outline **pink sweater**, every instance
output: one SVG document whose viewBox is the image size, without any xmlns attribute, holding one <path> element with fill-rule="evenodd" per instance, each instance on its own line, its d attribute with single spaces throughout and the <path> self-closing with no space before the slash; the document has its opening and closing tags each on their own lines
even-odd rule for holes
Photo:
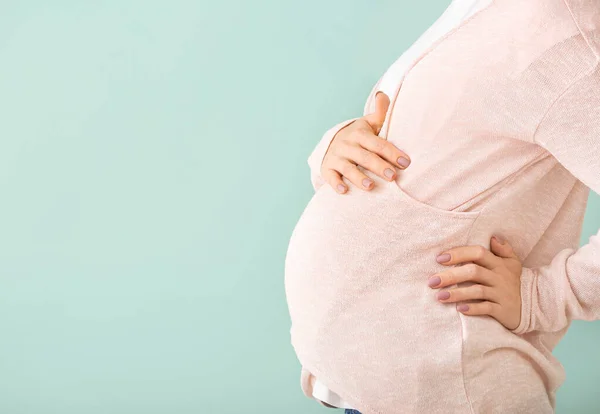
<svg viewBox="0 0 600 414">
<path fill-rule="evenodd" d="M 309 397 L 311 374 L 364 414 L 416 413 L 553 413 L 556 390 L 565 380 L 564 368 L 551 352 L 574 319 L 600 320 L 600 232 L 578 249 L 582 223 L 590 188 L 600 194 L 600 1 L 592 0 L 496 0 L 431 46 L 412 66 L 393 97 L 381 135 L 411 156 L 412 164 L 390 183 L 365 170 L 377 185 L 370 193 L 350 186 L 349 194 L 339 195 L 318 176 L 323 156 L 334 134 L 354 119 L 345 121 L 328 130 L 308 159 L 315 192 L 291 235 L 285 262 L 285 286 L 292 323 L 291 340 L 302 367 L 301 387 Z M 523 262 L 521 324 L 511 332 L 491 317 L 462 315 L 453 305 L 438 302 L 426 279 L 434 273 L 448 269 L 435 261 L 436 255 L 451 247 L 476 244 L 489 248 L 491 234 L 505 235 Z M 364 114 L 373 111 L 375 85 L 365 104 Z"/>
</svg>

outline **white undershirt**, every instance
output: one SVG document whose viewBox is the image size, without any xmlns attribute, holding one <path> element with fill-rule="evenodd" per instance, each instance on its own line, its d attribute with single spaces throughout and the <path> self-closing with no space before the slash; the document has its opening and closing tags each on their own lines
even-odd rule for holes
<svg viewBox="0 0 600 414">
<path fill-rule="evenodd" d="M 392 99 L 398 85 L 405 72 L 413 62 L 417 58 L 438 39 L 457 26 L 463 21 L 479 10 L 489 5 L 494 0 L 453 0 L 449 6 L 435 22 L 414 42 L 412 46 L 408 49 L 388 68 L 380 82 L 378 89 L 384 92 Z M 354 407 L 344 401 L 334 392 L 330 390 L 323 383 L 316 379 L 313 388 L 313 397 L 328 404 L 336 407 L 353 409 Z"/>
</svg>

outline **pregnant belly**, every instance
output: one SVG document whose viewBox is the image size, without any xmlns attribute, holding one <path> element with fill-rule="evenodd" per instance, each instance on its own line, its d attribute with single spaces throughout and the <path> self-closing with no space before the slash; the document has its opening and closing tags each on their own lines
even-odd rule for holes
<svg viewBox="0 0 600 414">
<path fill-rule="evenodd" d="M 444 250 L 465 244 L 479 212 L 458 212 L 443 210 L 420 202 L 402 190 L 396 182 L 387 182 L 365 170 L 377 185 L 370 193 L 353 187 L 349 194 L 339 195 L 328 185 L 321 186 L 307 205 L 291 235 L 285 259 L 285 288 L 292 323 L 291 339 L 298 358 L 304 367 L 345 400 L 365 411 L 384 412 L 397 412 L 399 404 L 408 412 L 468 412 L 461 367 L 462 333 L 460 318 L 454 304 L 442 304 L 435 299 L 435 291 L 426 286 L 428 277 L 448 268 L 436 262 L 435 257 Z M 456 396 L 452 403 L 442 398 L 436 403 L 434 395 L 450 395 Z"/>
</svg>

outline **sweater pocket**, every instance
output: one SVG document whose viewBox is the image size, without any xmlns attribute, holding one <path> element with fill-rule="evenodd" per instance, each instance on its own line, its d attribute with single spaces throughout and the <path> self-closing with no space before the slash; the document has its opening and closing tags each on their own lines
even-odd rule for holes
<svg viewBox="0 0 600 414">
<path fill-rule="evenodd" d="M 473 221 L 480 215 L 481 211 L 469 211 L 447 210 L 421 201 L 415 198 L 403 190 L 396 179 L 396 180 L 391 183 L 392 188 L 400 202 L 406 203 L 410 205 L 414 211 L 422 211 L 422 214 L 427 214 L 433 217 L 437 217 L 441 220 L 447 220 L 456 219 L 460 220 L 464 219 Z"/>
<path fill-rule="evenodd" d="M 440 412 L 470 412 L 464 389 L 462 367 L 462 331 L 459 314 L 454 304 L 440 303 L 435 297 L 436 291 L 427 286 L 428 277 L 449 267 L 436 262 L 435 257 L 447 249 L 464 244 L 479 213 L 448 211 L 423 203 L 407 194 L 395 181 L 388 182 L 367 171 L 376 184 L 376 188 L 368 192 L 352 187 L 349 193 L 340 195 L 327 185 L 320 188 L 307 205 L 292 233 L 285 258 L 285 287 L 292 324 L 291 331 L 292 344 L 302 365 L 344 400 L 363 412 L 382 413 L 396 412 L 401 405 L 405 413 Z"/>
</svg>

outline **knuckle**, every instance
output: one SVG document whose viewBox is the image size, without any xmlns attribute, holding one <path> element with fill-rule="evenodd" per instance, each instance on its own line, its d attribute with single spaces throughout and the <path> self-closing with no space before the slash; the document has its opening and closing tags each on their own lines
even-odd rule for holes
<svg viewBox="0 0 600 414">
<path fill-rule="evenodd" d="M 374 161 L 374 154 L 371 152 L 367 150 L 363 150 L 361 153 L 361 156 L 362 164 L 366 166 L 368 165 L 372 165 Z"/>
<path fill-rule="evenodd" d="M 362 146 L 364 147 L 368 147 L 369 145 L 369 136 L 365 131 L 361 130 L 355 132 L 356 136 L 356 142 Z"/>
<path fill-rule="evenodd" d="M 476 275 L 478 271 L 478 266 L 474 263 L 469 263 L 462 266 L 465 268 L 465 272 L 467 276 L 471 278 L 475 276 L 477 276 Z"/>
<path fill-rule="evenodd" d="M 373 147 L 376 152 L 385 152 L 388 143 L 384 140 L 376 137 L 375 139 L 374 137 Z"/>
<path fill-rule="evenodd" d="M 353 131 L 345 130 L 347 131 L 341 131 L 345 133 L 339 133 L 336 135 L 332 141 L 331 145 L 341 145 L 345 143 L 350 140 L 353 134 Z"/>
<path fill-rule="evenodd" d="M 478 298 L 484 298 L 487 292 L 486 293 L 486 288 L 484 285 L 480 285 L 480 284 L 478 285 L 474 285 L 476 286 L 475 291 Z"/>
<path fill-rule="evenodd" d="M 344 157 L 347 154 L 349 146 L 348 142 L 339 142 L 334 146 L 332 142 L 332 146 L 330 149 L 331 153 L 336 156 L 340 157 Z"/>
<path fill-rule="evenodd" d="M 352 142 L 359 142 L 364 138 L 362 138 L 364 134 L 360 130 L 352 129 L 347 135 L 347 141 Z"/>
<path fill-rule="evenodd" d="M 325 154 L 324 160 L 328 159 L 338 154 L 339 151 L 338 151 L 340 143 L 338 142 L 332 141 L 330 145 Z"/>
<path fill-rule="evenodd" d="M 480 259 L 484 257 L 487 251 L 487 250 L 484 246 L 478 245 L 475 252 L 477 260 L 478 259 Z"/>
<path fill-rule="evenodd" d="M 352 164 L 348 162 L 344 162 L 340 167 L 340 171 L 344 176 L 348 177 L 354 174 L 354 169 L 355 169 Z"/>
</svg>

